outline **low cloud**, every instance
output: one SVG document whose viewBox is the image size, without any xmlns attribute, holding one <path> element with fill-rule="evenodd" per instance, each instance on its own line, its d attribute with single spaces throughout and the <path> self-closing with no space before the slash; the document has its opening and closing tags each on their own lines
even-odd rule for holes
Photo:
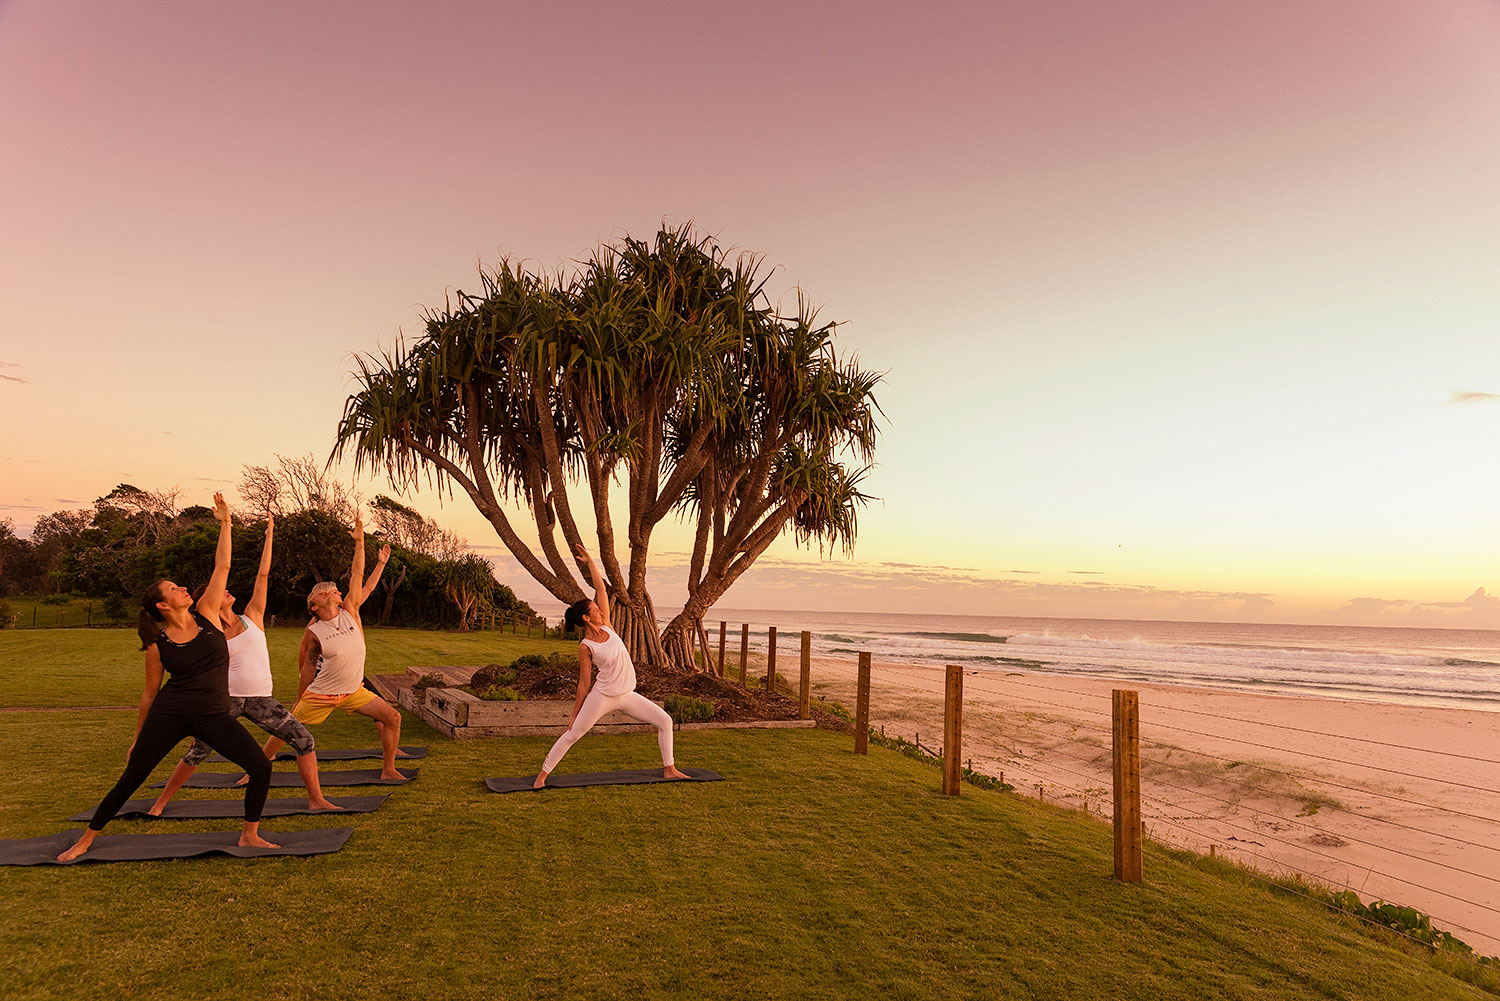
<svg viewBox="0 0 1500 1001">
<path fill-rule="evenodd" d="M 9 374 L 4 371 L 0 371 L 0 380 L 24 384 L 28 384 L 32 381 L 16 374 Z M 4 362 L 0 362 L 0 370 L 11 369 L 19 369 L 20 365 L 16 363 Z"/>
<path fill-rule="evenodd" d="M 1485 587 L 1479 587 L 1467 597 L 1461 600 L 1419 602 L 1407 599 L 1393 599 L 1366 597 L 1353 598 L 1332 613 L 1337 620 L 1351 624 L 1465 628 L 1500 628 L 1500 595 L 1490 594 Z"/>
<path fill-rule="evenodd" d="M 1450 392 L 1449 403 L 1472 403 L 1500 399 L 1500 394 L 1471 391 L 1459 391 L 1455 390 Z"/>
</svg>

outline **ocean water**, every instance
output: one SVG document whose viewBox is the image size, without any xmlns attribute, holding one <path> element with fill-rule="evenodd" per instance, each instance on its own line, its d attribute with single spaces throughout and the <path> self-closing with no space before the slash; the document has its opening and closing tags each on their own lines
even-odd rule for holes
<svg viewBox="0 0 1500 1001">
<path fill-rule="evenodd" d="M 951 663 L 982 671 L 1027 671 L 1304 696 L 1500 711 L 1500 630 L 1291 625 L 825 612 L 816 611 L 714 609 L 705 624 L 716 647 L 718 620 L 729 621 L 726 659 L 732 661 L 739 642 L 740 623 L 751 624 L 751 650 L 765 651 L 769 625 L 778 628 L 778 657 L 795 659 L 800 646 L 799 631 L 810 630 L 814 656 L 849 656 L 868 650 L 875 660 L 938 666 Z"/>
</svg>

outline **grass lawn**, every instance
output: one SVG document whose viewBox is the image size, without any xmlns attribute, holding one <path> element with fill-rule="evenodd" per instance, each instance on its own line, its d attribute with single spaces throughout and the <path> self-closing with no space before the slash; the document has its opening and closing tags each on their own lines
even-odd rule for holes
<svg viewBox="0 0 1500 1001">
<path fill-rule="evenodd" d="M 0 995 L 8 999 L 125 996 L 164 998 L 915 998 L 1493 998 L 1452 974 L 1478 969 L 1407 949 L 1306 902 L 1261 890 L 1231 869 L 1179 853 L 1148 849 L 1145 887 L 1112 882 L 1108 827 L 1021 797 L 966 788 L 960 799 L 939 796 L 937 770 L 877 747 L 857 758 L 850 738 L 820 730 L 679 733 L 678 762 L 721 772 L 725 783 L 609 787 L 497 796 L 483 790 L 481 776 L 534 773 L 548 739 L 449 742 L 407 716 L 402 741 L 432 747 L 416 783 L 388 790 L 392 798 L 374 815 L 269 819 L 266 833 L 347 823 L 356 832 L 341 853 L 304 859 L 217 859 L 0 870 Z M 134 718 L 128 711 L 0 712 L 0 747 L 8 767 L 0 791 L 0 837 L 29 837 L 68 828 L 61 818 L 94 804 L 118 775 Z M 139 661 L 126 632 L 0 633 L 7 705 L 130 705 L 139 695 Z M 372 671 L 394 670 L 408 663 L 476 663 L 561 644 L 390 630 L 370 636 Z M 586 737 L 563 763 L 564 772 L 650 766 L 657 758 L 652 735 Z M 314 731 L 326 746 L 373 746 L 372 725 L 339 715 Z M 114 822 L 104 834 L 235 828 L 234 822 Z M 293 692 L 286 670 L 298 633 L 279 629 L 271 637 L 280 693 Z"/>
</svg>

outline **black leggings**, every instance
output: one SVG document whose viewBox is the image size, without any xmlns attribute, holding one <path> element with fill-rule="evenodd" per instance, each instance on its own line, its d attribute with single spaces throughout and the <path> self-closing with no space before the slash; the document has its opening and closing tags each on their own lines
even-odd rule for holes
<svg viewBox="0 0 1500 1001">
<path fill-rule="evenodd" d="M 270 762 L 254 739 L 236 719 L 227 713 L 202 716 L 150 712 L 143 723 L 122 776 L 97 808 L 89 825 L 90 830 L 101 831 L 156 767 L 179 742 L 190 736 L 204 743 L 244 770 L 249 777 L 244 799 L 244 818 L 247 823 L 259 822 L 267 795 L 272 770 Z"/>
</svg>

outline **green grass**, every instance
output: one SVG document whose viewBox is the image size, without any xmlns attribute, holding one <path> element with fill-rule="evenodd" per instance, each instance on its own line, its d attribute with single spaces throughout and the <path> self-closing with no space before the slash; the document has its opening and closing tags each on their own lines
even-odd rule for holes
<svg viewBox="0 0 1500 1001">
<path fill-rule="evenodd" d="M 408 716 L 402 740 L 432 747 L 416 783 L 395 789 L 380 812 L 348 818 L 273 818 L 266 833 L 346 823 L 356 832 L 338 854 L 302 859 L 215 859 L 0 871 L 0 994 L 9 999 L 120 996 L 207 998 L 1001 998 L 1490 998 L 1450 973 L 1444 962 L 1298 899 L 1265 891 L 1228 867 L 1152 846 L 1146 856 L 1147 885 L 1126 887 L 1111 880 L 1108 827 L 1024 798 L 966 787 L 959 799 L 940 796 L 935 769 L 880 747 L 858 758 L 848 736 L 807 730 L 679 733 L 678 762 L 719 770 L 725 783 L 597 788 L 499 796 L 484 791 L 481 776 L 532 773 L 549 739 L 448 742 Z M 133 721 L 128 712 L 0 712 L 0 747 L 8 768 L 0 796 L 0 837 L 28 837 L 66 829 L 61 817 L 93 805 L 117 775 Z M 44 652 L 25 634 L 0 635 L 0 666 L 27 678 L 29 706 L 60 668 L 81 660 L 101 674 L 91 686 L 77 664 L 52 688 L 58 696 L 129 686 L 125 671 L 90 632 L 52 632 Z M 377 671 L 408 663 L 485 663 L 477 637 L 391 631 L 370 636 Z M 649 766 L 657 759 L 653 736 L 586 737 L 563 763 L 566 772 Z M 315 732 L 329 746 L 371 746 L 370 723 L 338 714 Z M 114 823 L 110 833 L 226 829 L 234 823 Z M 272 653 L 280 659 L 296 635 L 277 635 Z"/>
<path fill-rule="evenodd" d="M 139 641 L 133 628 L 74 630 L 21 630 L 0 632 L 0 707 L 73 707 L 138 705 L 144 678 Z M 421 630 L 371 629 L 367 637 L 367 674 L 404 673 L 408 666 L 477 665 L 496 661 L 506 663 L 524 654 L 576 650 L 577 643 L 515 636 L 507 632 L 453 633 Z M 303 630 L 301 625 L 267 630 L 276 693 L 288 703 L 295 696 L 297 679 L 296 657 Z"/>
<path fill-rule="evenodd" d="M 64 595 L 43 597 L 32 595 L 0 599 L 8 606 L 11 616 L 19 616 L 13 622 L 8 618 L 2 628 L 9 628 L 14 624 L 18 629 L 67 627 L 72 628 L 90 625 L 105 625 L 111 621 L 103 612 L 104 599 Z M 127 618 L 133 623 L 135 612 L 131 608 Z"/>
</svg>

